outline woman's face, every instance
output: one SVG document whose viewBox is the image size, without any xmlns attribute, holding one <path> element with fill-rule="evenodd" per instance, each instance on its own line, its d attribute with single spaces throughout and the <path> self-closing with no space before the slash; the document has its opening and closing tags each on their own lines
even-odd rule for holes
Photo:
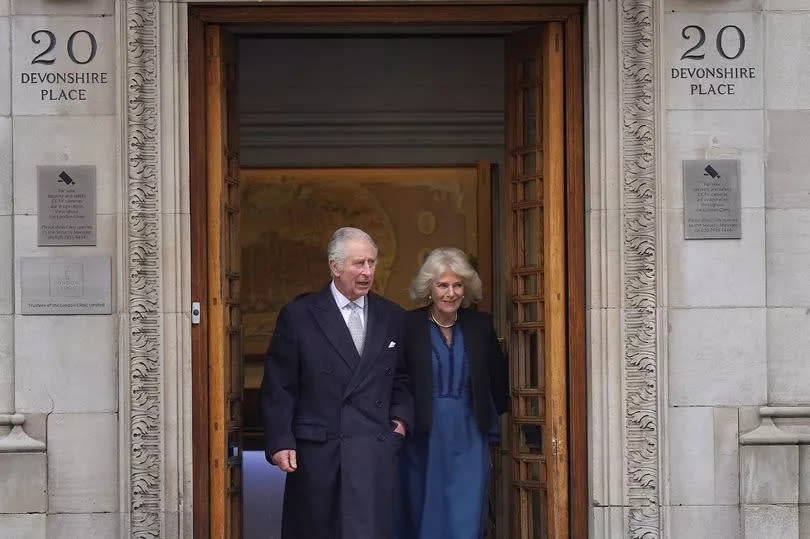
<svg viewBox="0 0 810 539">
<path fill-rule="evenodd" d="M 455 273 L 451 272 L 444 272 L 431 283 L 431 295 L 434 307 L 437 313 L 452 316 L 460 307 L 465 293 L 463 279 Z"/>
</svg>

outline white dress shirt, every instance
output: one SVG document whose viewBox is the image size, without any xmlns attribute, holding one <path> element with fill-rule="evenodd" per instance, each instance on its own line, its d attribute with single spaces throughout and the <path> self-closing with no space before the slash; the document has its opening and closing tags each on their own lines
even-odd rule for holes
<svg viewBox="0 0 810 539">
<path fill-rule="evenodd" d="M 348 319 L 352 311 L 346 307 L 351 301 L 340 292 L 332 281 L 330 284 L 330 289 L 340 312 L 345 322 L 348 328 Z M 362 310 L 361 322 L 365 331 L 367 324 L 366 296 L 361 296 L 354 300 L 354 301 Z"/>
</svg>

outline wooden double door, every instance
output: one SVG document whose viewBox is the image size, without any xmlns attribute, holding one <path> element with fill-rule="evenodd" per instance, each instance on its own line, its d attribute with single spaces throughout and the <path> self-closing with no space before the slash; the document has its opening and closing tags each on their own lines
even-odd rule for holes
<svg viewBox="0 0 810 539">
<path fill-rule="evenodd" d="M 491 302 L 510 362 L 511 411 L 504 422 L 504 438 L 494 460 L 498 479 L 493 487 L 495 518 L 494 538 L 534 539 L 587 536 L 587 465 L 585 431 L 584 274 L 580 13 L 575 6 L 487 6 L 387 7 L 237 8 L 191 8 L 189 20 L 192 259 L 192 296 L 201 306 L 200 324 L 193 326 L 194 537 L 237 538 L 242 536 L 242 457 L 245 413 L 241 246 L 240 240 L 241 182 L 238 135 L 235 39 L 224 24 L 267 22 L 280 23 L 416 24 L 437 23 L 524 23 L 506 36 L 505 74 L 506 87 L 504 159 L 493 196 L 478 197 L 477 215 L 494 216 L 479 234 L 491 239 L 486 258 L 491 259 L 491 289 L 502 292 Z"/>
</svg>

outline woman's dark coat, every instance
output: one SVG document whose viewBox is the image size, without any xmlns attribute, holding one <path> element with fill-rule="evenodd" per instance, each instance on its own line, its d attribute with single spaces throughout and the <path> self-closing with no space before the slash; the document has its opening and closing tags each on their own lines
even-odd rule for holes
<svg viewBox="0 0 810 539">
<path fill-rule="evenodd" d="M 458 312 L 457 322 L 462 332 L 469 365 L 470 381 L 474 412 L 480 431 L 485 435 L 489 432 L 494 420 L 489 399 L 491 394 L 498 415 L 508 410 L 508 364 L 496 336 L 491 315 L 463 307 Z M 414 423 L 412 430 L 425 432 L 432 427 L 433 397 L 432 352 L 430 338 L 430 323 L 428 307 L 407 312 L 406 317 L 405 357 L 411 378 L 414 400 Z"/>
</svg>

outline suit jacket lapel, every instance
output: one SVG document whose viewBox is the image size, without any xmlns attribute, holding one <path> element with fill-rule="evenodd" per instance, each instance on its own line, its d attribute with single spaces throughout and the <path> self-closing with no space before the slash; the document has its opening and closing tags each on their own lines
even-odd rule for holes
<svg viewBox="0 0 810 539">
<path fill-rule="evenodd" d="M 339 354 L 348 367 L 354 371 L 360 360 L 358 353 L 342 315 L 339 310 L 328 285 L 319 292 L 319 298 L 314 304 L 312 310 L 314 316 L 326 337 Z"/>
<path fill-rule="evenodd" d="M 382 304 L 378 297 L 373 293 L 369 293 L 366 297 L 368 313 L 363 352 L 359 364 L 352 377 L 346 389 L 345 394 L 347 395 L 353 391 L 365 376 L 382 350 L 383 346 L 387 346 L 389 344 L 384 341 L 387 334 L 387 320 L 382 311 Z"/>
</svg>

